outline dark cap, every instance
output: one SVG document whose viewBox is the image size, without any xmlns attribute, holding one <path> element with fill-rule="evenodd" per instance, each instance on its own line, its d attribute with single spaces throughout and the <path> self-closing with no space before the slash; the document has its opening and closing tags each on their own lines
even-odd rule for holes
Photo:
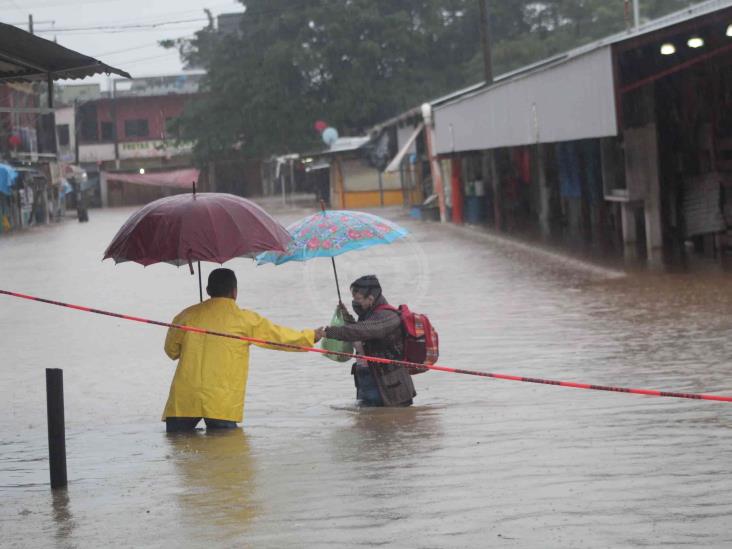
<svg viewBox="0 0 732 549">
<path fill-rule="evenodd" d="M 352 283 L 350 287 L 352 291 L 355 290 L 366 295 L 380 295 L 381 291 L 381 285 L 376 275 L 366 275 L 359 278 Z"/>
</svg>

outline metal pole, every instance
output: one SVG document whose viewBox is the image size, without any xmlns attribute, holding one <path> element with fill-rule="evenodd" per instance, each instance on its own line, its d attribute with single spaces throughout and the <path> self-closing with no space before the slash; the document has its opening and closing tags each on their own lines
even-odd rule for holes
<svg viewBox="0 0 732 549">
<path fill-rule="evenodd" d="M 120 170 L 119 147 L 118 133 L 117 106 L 117 96 L 116 89 L 117 79 L 112 79 L 112 110 L 114 142 L 115 169 Z"/>
<path fill-rule="evenodd" d="M 79 103 L 78 99 L 74 99 L 74 129 L 73 133 L 74 139 L 74 163 L 78 165 L 79 163 L 79 126 L 80 120 Z"/>
<path fill-rule="evenodd" d="M 277 171 L 279 179 L 280 179 L 282 196 L 282 202 L 285 206 L 287 202 L 286 199 L 286 195 L 285 178 L 282 167 L 278 159 Z"/>
<path fill-rule="evenodd" d="M 291 196 L 293 196 L 295 192 L 296 188 L 295 182 L 294 159 L 290 158 L 292 159 L 289 159 L 290 167 L 289 171 L 290 173 L 290 190 Z"/>
<path fill-rule="evenodd" d="M 28 19 L 29 34 L 34 34 L 34 30 L 33 15 L 31 14 L 29 14 Z"/>
<path fill-rule="evenodd" d="M 51 489 L 63 488 L 67 486 L 67 478 L 65 436 L 64 402 L 63 395 L 63 371 L 59 369 L 46 369 L 47 410 L 48 426 L 49 458 Z"/>
<path fill-rule="evenodd" d="M 493 73 L 491 49 L 488 21 L 488 13 L 487 0 L 478 0 L 480 16 L 479 19 L 481 43 L 483 55 L 484 76 L 486 84 L 489 85 L 493 83 Z"/>
<path fill-rule="evenodd" d="M 436 156 L 435 151 L 434 134 L 432 108 L 429 103 L 424 103 L 421 108 L 422 114 L 424 120 L 425 142 L 428 156 L 430 163 L 430 167 L 433 185 L 433 191 L 438 197 L 438 201 L 440 216 L 440 223 L 446 223 L 446 207 L 444 190 L 439 161 Z"/>
<path fill-rule="evenodd" d="M 379 191 L 380 195 L 380 206 L 384 208 L 384 200 L 383 179 L 383 175 L 381 171 L 379 169 L 378 174 Z"/>
<path fill-rule="evenodd" d="M 638 29 L 640 24 L 640 9 L 639 0 L 633 0 L 634 25 L 635 28 Z"/>
</svg>

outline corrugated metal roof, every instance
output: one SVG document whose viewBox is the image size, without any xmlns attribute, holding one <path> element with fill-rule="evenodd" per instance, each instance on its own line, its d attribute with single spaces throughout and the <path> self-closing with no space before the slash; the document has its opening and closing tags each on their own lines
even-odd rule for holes
<svg viewBox="0 0 732 549">
<path fill-rule="evenodd" d="M 344 152 L 348 152 L 357 150 L 367 144 L 371 139 L 367 136 L 363 137 L 340 137 L 327 149 L 318 153 L 318 155 L 326 155 Z"/>
<path fill-rule="evenodd" d="M 129 78 L 130 74 L 105 64 L 98 60 L 69 49 L 8 24 L 0 23 L 0 81 L 16 81 L 45 80 L 49 75 L 54 79 L 77 79 L 104 73 L 108 74 L 112 73 Z"/>
<path fill-rule="evenodd" d="M 489 86 L 484 82 L 472 85 L 442 97 L 429 101 L 433 106 L 437 106 L 474 95 L 495 85 L 504 84 L 514 79 L 520 78 L 539 71 L 548 69 L 607 46 L 616 44 L 710 14 L 725 8 L 732 7 L 732 0 L 709 0 L 640 25 L 636 28 L 629 29 L 590 43 L 501 75 L 495 78 L 494 83 Z"/>
<path fill-rule="evenodd" d="M 640 25 L 635 28 L 615 34 L 568 51 L 500 75 L 496 76 L 492 85 L 487 85 L 485 81 L 479 82 L 427 101 L 433 107 L 439 106 L 477 94 L 495 85 L 503 84 L 517 78 L 542 70 L 547 69 L 606 46 L 622 42 L 709 14 L 728 7 L 732 7 L 732 0 L 709 0 Z M 421 113 L 418 106 L 374 126 L 369 133 L 377 133 L 384 128 L 406 120 Z"/>
</svg>

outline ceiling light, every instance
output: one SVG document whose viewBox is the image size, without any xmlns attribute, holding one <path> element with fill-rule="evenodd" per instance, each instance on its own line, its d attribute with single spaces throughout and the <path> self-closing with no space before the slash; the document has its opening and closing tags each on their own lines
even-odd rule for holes
<svg viewBox="0 0 732 549">
<path fill-rule="evenodd" d="M 704 40 L 700 37 L 692 37 L 687 41 L 687 45 L 691 48 L 695 48 L 693 49 L 699 48 L 704 46 Z"/>
<path fill-rule="evenodd" d="M 142 175 L 146 174 L 145 173 L 145 169 L 144 168 L 140 168 L 139 170 L 139 174 Z"/>
<path fill-rule="evenodd" d="M 660 53 L 663 55 L 670 55 L 675 54 L 676 50 L 675 46 L 671 43 L 666 43 L 661 46 Z"/>
<path fill-rule="evenodd" d="M 732 24 L 728 26 L 726 32 L 726 36 L 731 37 L 732 37 Z"/>
</svg>

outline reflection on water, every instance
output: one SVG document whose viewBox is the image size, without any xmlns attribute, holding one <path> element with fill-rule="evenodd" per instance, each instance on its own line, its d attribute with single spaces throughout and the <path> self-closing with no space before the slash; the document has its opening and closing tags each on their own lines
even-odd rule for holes
<svg viewBox="0 0 732 549">
<path fill-rule="evenodd" d="M 202 431 L 166 435 L 180 486 L 185 488 L 178 496 L 178 502 L 183 514 L 191 520 L 222 526 L 235 525 L 237 529 L 243 529 L 258 514 L 257 503 L 253 500 L 254 488 L 254 464 L 247 435 L 240 429 Z"/>
<path fill-rule="evenodd" d="M 349 424 L 345 427 L 334 431 L 330 439 L 331 447 L 337 458 L 346 462 L 379 463 L 387 465 L 396 461 L 407 460 L 421 455 L 434 447 L 441 434 L 438 414 L 428 408 L 417 406 L 403 408 L 390 408 L 356 407 L 349 414 Z"/>
<path fill-rule="evenodd" d="M 75 527 L 75 523 L 73 515 L 71 511 L 69 494 L 67 489 L 59 489 L 51 491 L 53 514 L 53 519 L 56 525 L 56 540 L 61 544 L 65 544 L 72 536 Z"/>
<path fill-rule="evenodd" d="M 385 409 L 329 404 L 353 401 L 351 368 L 313 355 L 253 350 L 243 430 L 168 436 L 159 420 L 175 365 L 161 351 L 166 330 L 0 297 L 0 416 L 8 421 L 0 436 L 0 526 L 3 548 L 128 546 L 133 547 L 339 547 L 580 547 L 732 547 L 732 462 L 729 458 L 732 405 L 567 389 L 432 372 L 414 378 L 418 395 L 412 408 Z M 517 247 L 404 220 L 421 250 L 413 279 L 391 263 L 402 261 L 400 246 L 383 246 L 374 256 L 365 251 L 338 258 L 353 274 L 381 273 L 385 296 L 429 315 L 440 334 L 442 364 L 453 367 L 591 383 L 690 392 L 732 393 L 732 276 L 635 273 L 625 276 Z M 0 240 L 1 288 L 167 321 L 197 300 L 197 278 L 168 265 L 146 267 L 100 262 L 101 253 L 129 212 L 97 211 L 90 224 L 69 224 Z M 234 261 L 240 287 L 239 303 L 293 328 L 314 327 L 331 319 L 335 296 L 327 263 L 256 267 L 249 261 Z M 48 493 L 44 368 L 64 368 L 69 492 Z M 310 304 L 313 284 L 324 296 Z"/>
</svg>

